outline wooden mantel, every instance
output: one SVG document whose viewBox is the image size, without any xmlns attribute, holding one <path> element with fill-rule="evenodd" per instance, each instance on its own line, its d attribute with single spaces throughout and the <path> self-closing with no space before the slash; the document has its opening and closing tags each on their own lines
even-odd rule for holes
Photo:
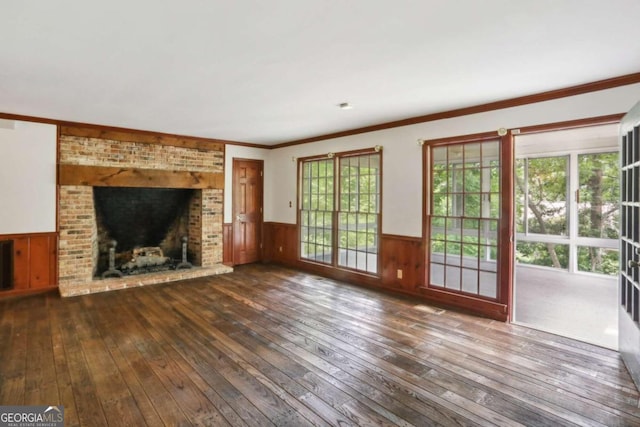
<svg viewBox="0 0 640 427">
<path fill-rule="evenodd" d="M 169 188 L 208 189 L 222 189 L 224 185 L 224 174 L 220 172 L 209 172 L 175 171 L 152 169 L 128 168 L 93 166 L 65 164 L 59 164 L 59 185 L 75 185 L 105 187 Z"/>
</svg>

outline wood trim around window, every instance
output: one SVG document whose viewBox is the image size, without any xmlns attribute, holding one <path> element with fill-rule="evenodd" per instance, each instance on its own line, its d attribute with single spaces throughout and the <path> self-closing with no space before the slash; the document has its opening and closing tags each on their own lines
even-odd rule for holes
<svg viewBox="0 0 640 427">
<path fill-rule="evenodd" d="M 423 172 L 423 200 L 422 221 L 423 235 L 424 283 L 421 287 L 422 294 L 426 297 L 441 303 L 453 305 L 500 320 L 509 321 L 511 312 L 513 280 L 513 193 L 513 136 L 508 133 L 501 135 L 494 131 L 424 141 L 422 154 Z M 429 240 L 430 232 L 427 216 L 430 212 L 430 164 L 431 160 L 429 156 L 430 147 L 453 144 L 479 142 L 498 139 L 500 143 L 501 169 L 501 183 L 500 194 L 501 198 L 500 225 L 498 246 L 500 263 L 497 270 L 497 296 L 495 300 L 485 299 L 474 295 L 454 292 L 443 289 L 430 288 L 429 267 L 428 262 L 430 247 Z M 511 254 L 505 257 L 504 253 Z"/>
<path fill-rule="evenodd" d="M 514 136 L 521 135 L 573 129 L 610 124 L 615 124 L 620 123 L 625 113 L 621 113 L 619 114 L 615 114 L 567 121 L 557 122 L 546 124 L 530 126 L 515 129 L 511 129 L 511 132 Z"/>
<path fill-rule="evenodd" d="M 301 239 L 300 231 L 301 227 L 301 200 L 302 194 L 301 183 L 302 165 L 307 161 L 311 161 L 333 159 L 335 168 L 334 171 L 334 177 L 337 181 L 334 185 L 334 201 L 333 206 L 332 221 L 335 226 L 338 222 L 338 215 L 339 211 L 337 201 L 340 189 L 339 180 L 338 159 L 370 154 L 380 154 L 380 170 L 379 207 L 378 242 L 381 242 L 382 237 L 383 199 L 382 184 L 383 180 L 383 146 L 374 146 L 374 147 L 322 154 L 297 158 L 296 191 L 296 226 L 298 233 L 296 255 L 296 262 L 304 265 L 317 266 L 322 270 L 332 270 L 348 272 L 364 277 L 376 278 L 380 278 L 382 273 L 381 254 L 379 246 L 377 257 L 377 273 L 373 274 L 368 272 L 338 265 L 338 250 L 332 251 L 332 261 L 330 265 L 301 258 L 301 247 L 300 243 Z M 333 244 L 337 250 L 338 228 L 333 226 L 332 233 Z"/>
</svg>

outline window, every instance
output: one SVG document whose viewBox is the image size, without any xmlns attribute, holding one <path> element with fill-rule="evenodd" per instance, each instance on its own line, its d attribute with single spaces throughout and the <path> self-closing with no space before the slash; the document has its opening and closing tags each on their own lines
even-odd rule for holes
<svg viewBox="0 0 640 427">
<path fill-rule="evenodd" d="M 301 243 L 301 257 L 312 261 L 329 264 L 333 263 L 333 229 L 334 193 L 333 189 L 334 183 L 334 159 L 317 159 L 303 162 L 301 186 L 302 192 L 300 217 L 301 231 L 300 235 Z"/>
<path fill-rule="evenodd" d="M 381 154 L 377 148 L 363 151 L 334 154 L 330 157 L 300 159 L 300 208 L 299 213 L 300 235 L 300 259 L 378 275 L 378 254 L 380 227 L 381 181 Z"/>
<path fill-rule="evenodd" d="M 429 287 L 436 288 L 491 298 L 497 298 L 498 290 L 498 274 L 496 261 L 498 250 L 498 234 L 500 215 L 500 160 L 498 139 L 471 143 L 454 143 L 428 146 L 431 160 L 431 205 L 427 219 L 428 223 L 430 247 L 429 256 Z"/>
<path fill-rule="evenodd" d="M 516 136 L 516 216 L 515 220 L 517 236 L 516 255 L 518 263 L 575 272 L 589 272 L 615 276 L 618 270 L 619 176 L 619 157 L 617 149 L 617 125 L 601 125 L 582 128 L 543 132 Z"/>
</svg>

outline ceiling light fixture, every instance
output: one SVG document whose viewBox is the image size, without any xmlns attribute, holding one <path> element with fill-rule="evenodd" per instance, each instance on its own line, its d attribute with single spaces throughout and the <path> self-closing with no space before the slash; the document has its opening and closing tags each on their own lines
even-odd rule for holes
<svg viewBox="0 0 640 427">
<path fill-rule="evenodd" d="M 350 103 L 346 102 L 341 102 L 343 103 L 338 104 L 339 107 L 344 110 L 352 109 L 353 107 Z"/>
</svg>

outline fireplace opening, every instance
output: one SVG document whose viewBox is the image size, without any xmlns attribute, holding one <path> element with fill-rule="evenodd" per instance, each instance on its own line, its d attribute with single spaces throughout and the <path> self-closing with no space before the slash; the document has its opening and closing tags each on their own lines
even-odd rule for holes
<svg viewBox="0 0 640 427">
<path fill-rule="evenodd" d="M 194 258 L 194 254 L 187 244 L 189 240 L 190 226 L 194 221 L 191 214 L 192 203 L 198 203 L 195 190 L 184 189 L 109 187 L 93 187 L 97 229 L 97 240 L 94 249 L 94 277 L 114 277 L 175 269 L 189 266 Z"/>
</svg>

